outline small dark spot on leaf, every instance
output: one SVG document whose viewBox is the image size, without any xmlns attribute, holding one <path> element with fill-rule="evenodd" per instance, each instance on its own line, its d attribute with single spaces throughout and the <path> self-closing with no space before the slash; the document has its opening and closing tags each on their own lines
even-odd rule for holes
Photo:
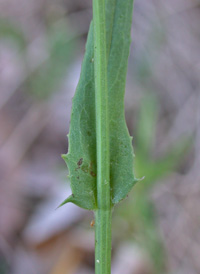
<svg viewBox="0 0 200 274">
<path fill-rule="evenodd" d="M 91 132 L 89 131 L 87 131 L 88 136 L 91 136 Z"/>
<path fill-rule="evenodd" d="M 77 163 L 79 169 L 80 167 L 81 166 L 83 162 L 83 158 L 80 158 L 80 159 Z"/>
<path fill-rule="evenodd" d="M 97 175 L 92 171 L 90 171 L 91 176 L 95 177 Z"/>
</svg>

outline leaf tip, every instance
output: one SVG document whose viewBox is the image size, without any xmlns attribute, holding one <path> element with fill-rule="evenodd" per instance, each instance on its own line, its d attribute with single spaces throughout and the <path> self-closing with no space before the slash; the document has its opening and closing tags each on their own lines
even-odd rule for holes
<svg viewBox="0 0 200 274">
<path fill-rule="evenodd" d="M 135 178 L 134 180 L 134 184 L 136 184 L 136 183 L 144 180 L 145 178 L 145 176 L 144 176 L 140 178 Z"/>
<path fill-rule="evenodd" d="M 62 154 L 61 156 L 62 158 L 65 162 L 67 165 L 68 158 L 68 154 Z"/>
<path fill-rule="evenodd" d="M 56 209 L 57 210 L 58 209 L 67 203 L 72 202 L 73 204 L 74 195 L 73 194 L 71 195 L 60 204 Z"/>
</svg>

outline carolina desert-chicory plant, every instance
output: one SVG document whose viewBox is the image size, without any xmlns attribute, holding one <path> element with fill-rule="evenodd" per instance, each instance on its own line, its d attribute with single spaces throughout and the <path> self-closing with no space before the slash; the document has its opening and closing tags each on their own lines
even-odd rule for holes
<svg viewBox="0 0 200 274">
<path fill-rule="evenodd" d="M 82 208 L 89 210 L 93 210 L 95 214 L 95 274 L 109 274 L 111 271 L 111 213 L 114 205 L 126 197 L 128 193 L 136 182 L 133 172 L 133 157 L 132 139 L 129 135 L 125 120 L 124 109 L 124 97 L 130 42 L 130 34 L 132 18 L 133 4 L 133 0 L 93 0 L 93 19 L 90 26 L 85 53 L 80 78 L 75 95 L 73 99 L 71 117 L 70 129 L 68 137 L 69 143 L 68 153 L 62 156 L 68 167 L 72 193 L 61 205 L 71 202 Z"/>
</svg>

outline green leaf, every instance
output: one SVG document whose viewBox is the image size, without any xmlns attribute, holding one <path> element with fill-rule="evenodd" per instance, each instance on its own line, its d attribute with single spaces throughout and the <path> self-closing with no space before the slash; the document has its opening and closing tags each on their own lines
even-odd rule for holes
<svg viewBox="0 0 200 274">
<path fill-rule="evenodd" d="M 108 68 L 108 90 L 109 96 L 108 100 L 109 118 L 110 146 L 110 174 L 111 196 L 111 201 L 113 205 L 125 198 L 136 181 L 133 172 L 133 157 L 132 140 L 130 136 L 125 122 L 124 109 L 124 97 L 127 67 L 130 43 L 130 34 L 132 14 L 133 0 L 122 1 L 108 0 L 106 8 L 107 51 Z M 91 23 L 86 47 L 86 51 L 82 66 L 81 76 L 79 82 L 72 104 L 72 108 L 69 138 L 69 150 L 67 155 L 62 155 L 68 167 L 72 192 L 73 194 L 67 199 L 63 203 L 71 202 L 85 209 L 93 210 L 97 208 L 96 193 L 96 172 L 96 132 L 95 109 L 94 67 L 94 52 L 93 29 L 93 24 Z"/>
</svg>

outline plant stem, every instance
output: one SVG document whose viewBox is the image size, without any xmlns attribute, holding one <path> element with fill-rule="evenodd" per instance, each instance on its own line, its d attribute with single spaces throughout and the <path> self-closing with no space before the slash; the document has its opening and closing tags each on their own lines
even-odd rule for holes
<svg viewBox="0 0 200 274">
<path fill-rule="evenodd" d="M 97 209 L 95 213 L 95 274 L 107 274 L 111 273 L 111 210 L 110 187 L 110 168 L 109 145 L 109 130 L 108 107 L 107 68 L 106 30 L 105 5 L 105 0 L 93 0 L 93 10 L 94 32 L 94 59 L 95 81 L 95 95 L 96 117 L 96 126 L 97 148 Z"/>
</svg>

